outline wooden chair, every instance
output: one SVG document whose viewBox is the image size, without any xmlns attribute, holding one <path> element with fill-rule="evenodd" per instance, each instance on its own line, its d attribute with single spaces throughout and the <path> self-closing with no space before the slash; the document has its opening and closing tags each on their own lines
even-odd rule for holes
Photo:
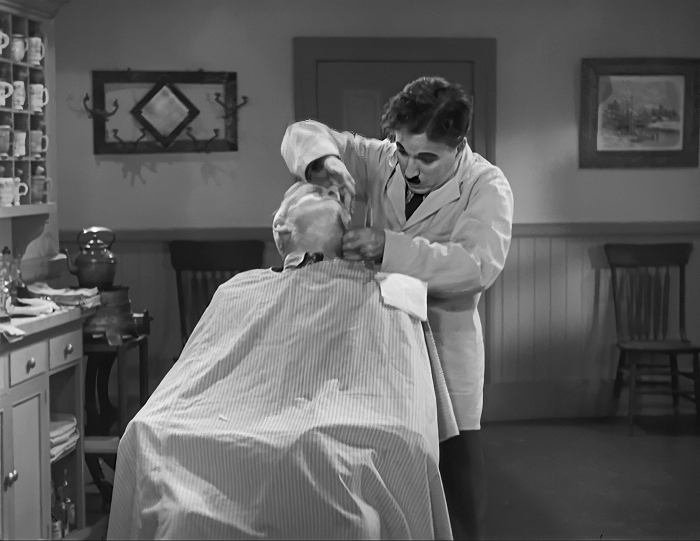
<svg viewBox="0 0 700 541">
<path fill-rule="evenodd" d="M 628 415 L 631 435 L 634 430 L 635 396 L 639 394 L 672 394 L 674 409 L 677 413 L 680 396 L 693 401 L 700 424 L 700 373 L 699 362 L 700 346 L 687 340 L 685 322 L 685 269 L 694 245 L 688 243 L 670 244 L 605 244 L 604 248 L 611 270 L 618 346 L 620 353 L 614 388 L 615 398 L 619 398 L 623 381 L 623 374 L 628 375 L 629 395 L 629 410 Z M 678 327 L 673 333 L 669 331 L 670 302 L 676 291 L 678 296 Z M 678 355 L 692 355 L 693 372 L 683 371 L 678 368 Z M 679 375 L 694 381 L 693 391 L 679 389 Z M 659 356 L 668 356 L 670 362 L 666 364 L 659 362 Z"/>
<path fill-rule="evenodd" d="M 176 278 L 182 345 L 184 346 L 197 323 L 207 307 L 217 288 L 238 273 L 244 271 L 262 267 L 265 242 L 260 240 L 210 241 L 185 241 L 179 240 L 170 242 L 171 263 L 176 273 Z"/>
</svg>

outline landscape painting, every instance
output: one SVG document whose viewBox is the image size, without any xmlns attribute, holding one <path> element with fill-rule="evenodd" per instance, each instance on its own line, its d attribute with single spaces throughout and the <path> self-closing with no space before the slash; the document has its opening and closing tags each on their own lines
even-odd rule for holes
<svg viewBox="0 0 700 541">
<path fill-rule="evenodd" d="M 579 168 L 601 168 L 698 167 L 700 134 L 700 58 L 608 58 L 584 59 L 581 65 L 581 101 L 579 131 Z"/>
<path fill-rule="evenodd" d="M 599 98 L 597 147 L 598 151 L 617 151 L 646 150 L 650 151 L 681 150 L 683 145 L 684 76 L 600 76 L 599 81 Z"/>
</svg>

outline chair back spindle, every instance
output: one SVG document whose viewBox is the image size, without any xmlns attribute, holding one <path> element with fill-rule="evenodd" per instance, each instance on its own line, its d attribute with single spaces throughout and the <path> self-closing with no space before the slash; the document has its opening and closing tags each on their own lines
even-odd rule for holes
<svg viewBox="0 0 700 541">
<path fill-rule="evenodd" d="M 613 293 L 618 341 L 661 341 L 669 338 L 669 311 L 673 288 L 672 275 L 678 275 L 679 310 L 678 319 L 680 337 L 685 340 L 685 270 L 692 248 L 692 244 L 686 243 L 671 244 L 641 245 L 629 244 L 606 244 L 604 248 L 611 268 Z"/>
<path fill-rule="evenodd" d="M 218 287 L 240 272 L 262 267 L 265 242 L 256 240 L 239 240 L 237 241 L 172 241 L 170 245 L 171 263 L 175 270 L 182 344 L 185 345 L 191 333 L 207 307 Z"/>
</svg>

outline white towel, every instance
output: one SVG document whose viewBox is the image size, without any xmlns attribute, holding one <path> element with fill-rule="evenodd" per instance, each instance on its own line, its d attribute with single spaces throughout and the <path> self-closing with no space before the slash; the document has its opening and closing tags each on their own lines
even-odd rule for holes
<svg viewBox="0 0 700 541">
<path fill-rule="evenodd" d="M 60 455 L 65 451 L 75 446 L 79 438 L 79 434 L 76 428 L 70 435 L 70 436 L 65 442 L 55 446 L 50 446 L 50 456 L 51 460 L 52 460 Z"/>
<path fill-rule="evenodd" d="M 427 284 L 419 279 L 398 273 L 384 273 L 380 272 L 375 275 L 375 280 L 379 283 L 382 296 L 384 303 L 388 305 L 401 310 L 418 319 L 423 322 L 427 321 Z"/>
<path fill-rule="evenodd" d="M 71 414 L 57 413 L 51 413 L 50 418 L 50 439 L 52 440 L 68 433 L 77 427 L 77 420 L 75 416 Z"/>
</svg>

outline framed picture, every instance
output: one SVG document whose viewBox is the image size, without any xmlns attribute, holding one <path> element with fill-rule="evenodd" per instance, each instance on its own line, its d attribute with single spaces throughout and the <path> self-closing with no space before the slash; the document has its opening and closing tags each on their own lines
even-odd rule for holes
<svg viewBox="0 0 700 541">
<path fill-rule="evenodd" d="M 178 71 L 136 71 L 128 69 L 119 71 L 92 71 L 92 107 L 87 107 L 88 95 L 83 100 L 84 108 L 93 122 L 93 134 L 94 154 L 176 153 L 187 152 L 226 152 L 238 150 L 238 121 L 237 76 L 235 72 Z M 248 100 L 243 96 L 244 103 Z"/>
<path fill-rule="evenodd" d="M 581 104 L 579 134 L 579 167 L 584 168 L 644 168 L 697 167 L 699 159 L 700 91 L 700 59 L 670 58 L 630 58 L 626 59 L 583 59 L 581 69 Z"/>
</svg>

